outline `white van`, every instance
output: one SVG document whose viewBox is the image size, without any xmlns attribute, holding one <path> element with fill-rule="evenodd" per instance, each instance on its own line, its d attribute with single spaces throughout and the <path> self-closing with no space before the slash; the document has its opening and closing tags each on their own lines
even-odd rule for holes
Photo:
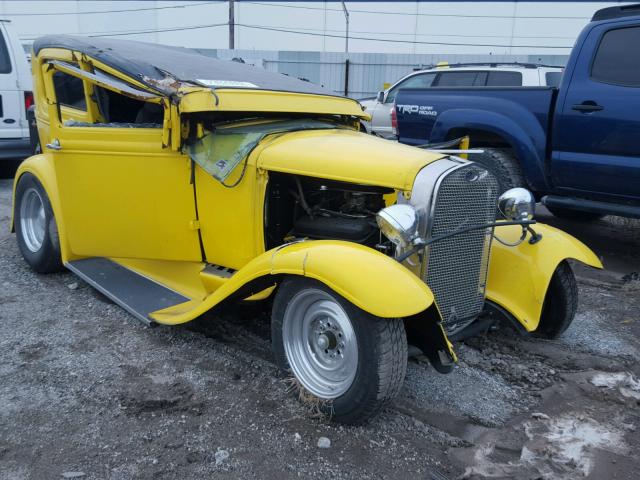
<svg viewBox="0 0 640 480">
<path fill-rule="evenodd" d="M 10 21 L 0 19 L 0 162 L 6 159 L 22 158 L 28 156 L 31 150 L 27 117 L 27 109 L 33 104 L 32 81 L 30 69 L 27 57 L 13 29 Z"/>
</svg>

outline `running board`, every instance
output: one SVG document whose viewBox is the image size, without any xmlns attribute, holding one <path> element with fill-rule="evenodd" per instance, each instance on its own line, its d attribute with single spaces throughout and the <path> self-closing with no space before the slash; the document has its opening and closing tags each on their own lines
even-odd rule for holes
<svg viewBox="0 0 640 480">
<path fill-rule="evenodd" d="M 103 257 L 93 257 L 66 263 L 66 267 L 83 280 L 147 325 L 155 324 L 149 315 L 149 313 L 189 301 L 190 299 L 154 281 L 108 259 Z"/>
<path fill-rule="evenodd" d="M 548 195 L 542 198 L 542 203 L 546 206 L 577 210 L 606 215 L 616 215 L 633 218 L 640 218 L 640 205 L 621 204 L 617 204 L 599 201 L 589 200 L 578 198 Z"/>
</svg>

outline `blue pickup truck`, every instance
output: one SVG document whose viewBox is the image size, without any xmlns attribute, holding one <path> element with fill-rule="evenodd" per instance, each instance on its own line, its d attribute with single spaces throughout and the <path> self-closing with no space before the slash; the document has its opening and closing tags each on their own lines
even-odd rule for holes
<svg viewBox="0 0 640 480">
<path fill-rule="evenodd" d="M 483 148 L 484 153 L 475 155 L 472 159 L 484 164 L 496 174 L 504 189 L 523 185 L 532 190 L 555 216 L 589 220 L 608 214 L 640 218 L 640 4 L 605 8 L 597 12 L 578 37 L 558 88 L 542 87 L 508 87 L 403 89 L 396 96 L 397 133 L 400 142 L 412 145 L 443 142 L 467 135 L 471 138 L 471 147 Z"/>
</svg>

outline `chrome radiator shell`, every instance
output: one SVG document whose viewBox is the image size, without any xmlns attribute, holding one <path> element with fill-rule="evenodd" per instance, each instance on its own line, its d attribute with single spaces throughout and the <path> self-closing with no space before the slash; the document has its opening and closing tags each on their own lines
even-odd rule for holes
<svg viewBox="0 0 640 480">
<path fill-rule="evenodd" d="M 416 178 L 410 199 L 404 201 L 414 206 L 418 214 L 420 237 L 427 239 L 448 233 L 466 227 L 494 222 L 496 218 L 499 189 L 496 178 L 481 165 L 453 157 L 449 157 L 435 162 L 423 168 Z M 414 255 L 405 261 L 405 265 L 424 280 L 433 292 L 442 317 L 445 330 L 450 334 L 455 334 L 477 318 L 483 308 L 493 228 L 474 230 L 433 243 L 423 253 Z"/>
</svg>

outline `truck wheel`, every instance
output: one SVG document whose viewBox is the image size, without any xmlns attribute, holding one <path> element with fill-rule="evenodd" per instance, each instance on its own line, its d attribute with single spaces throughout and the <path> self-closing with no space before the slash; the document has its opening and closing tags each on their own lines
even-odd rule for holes
<svg viewBox="0 0 640 480">
<path fill-rule="evenodd" d="M 567 262 L 563 261 L 557 267 L 552 277 L 546 294 L 539 326 L 534 332 L 537 336 L 549 339 L 553 339 L 559 337 L 569 326 L 573 320 L 577 309 L 578 301 L 578 289 L 576 280 L 572 270 Z"/>
<path fill-rule="evenodd" d="M 33 270 L 40 273 L 48 273 L 62 270 L 61 254 L 57 226 L 48 196 L 39 181 L 32 174 L 26 173 L 19 179 L 16 189 L 16 198 L 14 218 L 18 246 L 23 257 Z"/>
<path fill-rule="evenodd" d="M 554 216 L 558 218 L 579 221 L 588 222 L 598 220 L 604 217 L 606 215 L 601 214 L 583 211 L 554 207 L 546 206 L 547 210 L 549 210 Z"/>
<path fill-rule="evenodd" d="M 319 282 L 311 279 L 291 277 L 285 280 L 279 287 L 274 300 L 272 316 L 272 346 L 277 364 L 282 370 L 292 372 L 300 390 L 300 398 L 307 401 L 315 408 L 339 422 L 347 424 L 360 424 L 374 415 L 386 404 L 398 394 L 404 379 L 407 363 L 407 341 L 402 319 L 385 319 L 373 316 L 355 306 Z"/>
<path fill-rule="evenodd" d="M 470 159 L 484 166 L 495 175 L 500 186 L 500 193 L 512 188 L 519 187 L 524 187 L 526 184 L 521 168 L 514 154 L 508 149 L 483 148 L 484 153 L 471 155 Z"/>
</svg>

